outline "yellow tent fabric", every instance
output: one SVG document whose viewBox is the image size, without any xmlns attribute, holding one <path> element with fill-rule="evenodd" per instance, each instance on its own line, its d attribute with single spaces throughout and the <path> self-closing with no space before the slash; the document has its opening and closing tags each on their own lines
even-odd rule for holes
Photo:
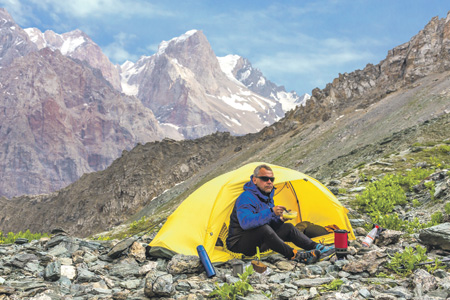
<svg viewBox="0 0 450 300">
<path fill-rule="evenodd" d="M 222 247 L 216 246 L 217 239 L 224 223 L 228 228 L 231 213 L 236 199 L 243 191 L 244 184 L 249 181 L 254 169 L 261 164 L 266 164 L 271 167 L 276 178 L 275 183 L 276 190 L 274 198 L 275 205 L 284 205 L 289 209 L 298 211 L 297 219 L 291 220 L 294 225 L 301 221 L 308 221 L 321 226 L 336 225 L 341 229 L 349 230 L 349 240 L 354 240 L 355 236 L 347 216 L 348 210 L 342 206 L 335 196 L 324 186 L 318 181 L 300 172 L 271 164 L 255 162 L 219 176 L 204 184 L 184 200 L 182 204 L 169 216 L 166 222 L 150 244 L 152 250 L 162 248 L 170 252 L 188 255 L 198 255 L 196 249 L 199 244 L 204 246 L 212 262 L 223 262 L 233 258 L 230 254 L 224 251 Z M 326 236 L 315 238 L 326 243 L 334 243 L 334 233 Z"/>
</svg>

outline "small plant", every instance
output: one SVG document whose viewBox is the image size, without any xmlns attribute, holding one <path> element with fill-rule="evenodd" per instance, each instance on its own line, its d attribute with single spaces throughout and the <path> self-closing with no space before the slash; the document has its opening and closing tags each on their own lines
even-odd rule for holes
<svg viewBox="0 0 450 300">
<path fill-rule="evenodd" d="M 450 153 L 450 145 L 441 145 L 438 147 L 438 151 L 444 154 L 446 154 Z"/>
<path fill-rule="evenodd" d="M 444 209 L 447 215 L 450 215 L 450 202 L 447 202 L 444 207 Z"/>
<path fill-rule="evenodd" d="M 359 178 L 362 182 L 367 181 L 369 181 L 371 178 L 366 175 L 366 174 L 362 172 L 360 173 L 359 174 Z"/>
<path fill-rule="evenodd" d="M 355 169 L 361 169 L 367 164 L 364 162 L 361 163 L 355 166 Z"/>
<path fill-rule="evenodd" d="M 433 273 L 435 270 L 439 269 L 443 269 L 446 267 L 442 265 L 442 261 L 437 258 L 436 258 L 434 262 L 434 265 L 430 264 L 431 265 L 426 265 L 427 270 L 429 273 Z"/>
<path fill-rule="evenodd" d="M 137 221 L 133 221 L 129 226 L 131 231 L 137 231 L 141 230 L 146 227 L 145 226 L 147 220 L 146 216 L 143 216 L 142 218 Z"/>
<path fill-rule="evenodd" d="M 431 170 L 419 168 L 414 168 L 404 176 L 398 176 L 397 174 L 397 180 L 400 185 L 406 189 L 404 190 L 412 190 L 413 186 L 417 184 L 422 180 L 429 176 L 432 172 Z"/>
<path fill-rule="evenodd" d="M 429 182 L 425 182 L 424 184 L 427 189 L 429 189 L 430 195 L 432 200 L 434 200 L 435 186 L 435 182 L 433 181 L 427 181 Z"/>
<path fill-rule="evenodd" d="M 437 157 L 433 156 L 431 158 L 430 156 L 430 161 L 431 165 L 435 168 L 437 168 L 437 169 L 442 167 L 442 163 Z"/>
<path fill-rule="evenodd" d="M 431 221 L 433 224 L 433 226 L 443 223 L 444 218 L 442 212 L 439 211 L 434 213 L 431 216 Z"/>
<path fill-rule="evenodd" d="M 415 250 L 411 247 L 406 247 L 403 252 L 397 252 L 392 258 L 391 256 L 391 261 L 387 264 L 387 268 L 402 276 L 407 276 L 412 273 L 413 270 L 417 268 L 419 263 L 427 261 L 426 248 L 422 247 L 418 245 Z"/>
<path fill-rule="evenodd" d="M 232 284 L 224 283 L 221 287 L 217 282 L 215 283 L 216 287 L 208 296 L 213 297 L 216 299 L 227 300 L 233 300 L 237 299 L 237 296 L 246 296 L 250 292 L 254 290 L 252 286 L 250 285 L 249 280 L 249 276 L 254 273 L 253 266 L 249 265 L 242 274 L 238 274 L 240 280 Z"/>
<path fill-rule="evenodd" d="M 366 212 L 370 214 L 375 213 L 379 213 L 386 214 L 392 212 L 394 206 L 398 205 L 402 205 L 406 204 L 406 197 L 405 193 L 401 187 L 398 182 L 398 176 L 391 175 L 387 175 L 380 180 L 370 183 L 362 194 L 356 196 L 356 199 Z"/>
<path fill-rule="evenodd" d="M 346 194 L 347 193 L 347 189 L 343 188 L 339 188 L 338 191 L 339 194 Z"/>
<path fill-rule="evenodd" d="M 99 241 L 105 241 L 112 240 L 112 237 L 110 236 L 99 236 L 91 239 Z"/>
<path fill-rule="evenodd" d="M 328 284 L 325 284 L 321 286 L 327 291 L 337 291 L 344 282 L 340 279 L 334 279 L 333 281 Z"/>
<path fill-rule="evenodd" d="M 414 208 L 416 208 L 420 206 L 421 205 L 419 201 L 417 199 L 413 199 L 412 204 Z"/>
</svg>

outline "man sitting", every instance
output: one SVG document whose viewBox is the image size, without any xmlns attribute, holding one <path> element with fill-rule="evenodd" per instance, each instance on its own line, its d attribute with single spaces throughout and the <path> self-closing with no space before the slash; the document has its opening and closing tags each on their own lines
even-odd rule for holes
<svg viewBox="0 0 450 300">
<path fill-rule="evenodd" d="M 328 246 L 314 242 L 302 232 L 290 223 L 286 223 L 282 213 L 287 209 L 283 206 L 275 206 L 273 201 L 274 189 L 274 182 L 275 178 L 272 169 L 266 165 L 261 165 L 255 168 L 254 172 L 249 181 L 244 186 L 244 191 L 237 199 L 230 217 L 229 233 L 226 242 L 229 250 L 249 256 L 256 255 L 256 246 L 263 252 L 270 249 L 283 255 L 287 258 L 307 264 L 311 264 L 317 262 L 320 258 L 327 257 L 333 254 L 335 250 L 333 246 Z M 298 251 L 284 242 L 290 242 L 307 251 Z"/>
</svg>

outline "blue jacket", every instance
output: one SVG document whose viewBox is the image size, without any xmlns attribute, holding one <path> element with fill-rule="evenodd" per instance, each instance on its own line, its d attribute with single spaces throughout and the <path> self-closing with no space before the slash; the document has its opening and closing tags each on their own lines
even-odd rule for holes
<svg viewBox="0 0 450 300">
<path fill-rule="evenodd" d="M 252 229 L 267 224 L 276 230 L 283 222 L 280 217 L 275 215 L 271 208 L 274 208 L 273 194 L 274 196 L 275 187 L 268 196 L 260 190 L 252 181 L 253 175 L 252 175 L 249 182 L 244 185 L 244 191 L 237 199 L 230 217 L 229 232 L 228 231 L 227 246 L 228 248 L 232 247 L 239 239 L 242 233 L 246 230 Z"/>
</svg>

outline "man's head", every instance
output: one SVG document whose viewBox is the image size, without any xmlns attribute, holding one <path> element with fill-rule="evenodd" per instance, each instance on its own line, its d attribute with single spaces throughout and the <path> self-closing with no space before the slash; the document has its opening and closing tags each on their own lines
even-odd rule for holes
<svg viewBox="0 0 450 300">
<path fill-rule="evenodd" d="M 263 192 L 268 194 L 272 191 L 275 178 L 272 170 L 269 166 L 265 165 L 258 165 L 260 166 L 256 167 L 254 171 L 252 180 L 255 185 Z"/>
</svg>

